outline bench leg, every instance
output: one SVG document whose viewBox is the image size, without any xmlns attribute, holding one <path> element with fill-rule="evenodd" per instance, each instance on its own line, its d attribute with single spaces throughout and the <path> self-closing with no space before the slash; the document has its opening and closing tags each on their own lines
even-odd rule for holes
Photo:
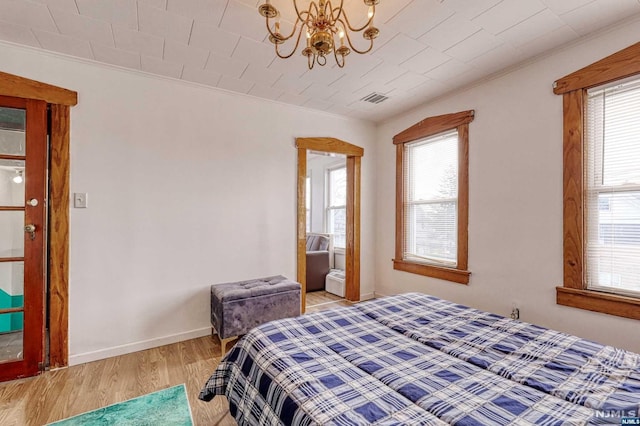
<svg viewBox="0 0 640 426">
<path fill-rule="evenodd" d="M 226 347 L 228 343 L 233 341 L 237 339 L 237 336 L 235 336 L 228 338 L 220 339 L 221 351 L 221 357 L 225 355 L 227 351 L 227 349 Z"/>
<path fill-rule="evenodd" d="M 211 329 L 211 337 L 215 339 L 214 335 L 215 336 L 219 339 L 220 343 L 221 353 L 220 355 L 221 357 L 225 355 L 227 351 L 226 347 L 228 343 L 238 338 L 238 336 L 234 336 L 227 338 L 224 339 L 220 337 L 220 336 L 217 332 L 213 326 Z"/>
</svg>

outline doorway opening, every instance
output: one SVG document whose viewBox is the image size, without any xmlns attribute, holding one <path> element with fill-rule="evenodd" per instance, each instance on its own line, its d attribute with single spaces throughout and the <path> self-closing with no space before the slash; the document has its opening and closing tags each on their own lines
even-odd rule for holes
<svg viewBox="0 0 640 426">
<path fill-rule="evenodd" d="M 361 158 L 364 152 L 362 148 L 334 138 L 296 138 L 296 144 L 298 151 L 298 181 L 297 280 L 302 284 L 302 311 L 305 311 L 307 304 L 307 290 L 325 290 L 324 297 L 317 303 L 333 303 L 339 293 L 346 301 L 355 302 L 360 301 L 360 176 Z M 316 266 L 308 253 L 317 250 L 321 246 L 331 253 L 324 254 L 325 264 L 319 272 L 320 277 L 313 278 Z M 323 188 L 320 195 L 314 193 L 313 186 Z M 337 294 L 326 292 L 327 284 Z"/>
<path fill-rule="evenodd" d="M 311 151 L 307 150 L 307 168 L 305 201 L 306 205 L 306 294 L 306 310 L 313 310 L 319 307 L 328 308 L 339 304 L 345 298 L 346 238 L 346 205 L 347 185 L 346 156 L 341 154 Z"/>
</svg>

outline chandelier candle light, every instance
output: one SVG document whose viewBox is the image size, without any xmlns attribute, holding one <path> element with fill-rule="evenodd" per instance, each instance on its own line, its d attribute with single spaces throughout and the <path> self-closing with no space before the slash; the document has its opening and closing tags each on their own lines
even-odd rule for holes
<svg viewBox="0 0 640 426">
<path fill-rule="evenodd" d="M 353 28 L 343 8 L 344 0 L 340 0 L 340 5 L 334 8 L 329 0 L 312 0 L 307 9 L 301 11 L 297 4 L 297 0 L 293 0 L 296 16 L 292 32 L 288 35 L 283 35 L 280 31 L 280 12 L 271 4 L 271 0 L 265 0 L 266 2 L 258 7 L 258 11 L 265 19 L 270 41 L 274 44 L 277 56 L 284 59 L 291 57 L 298 48 L 304 31 L 306 38 L 306 47 L 301 51 L 302 55 L 307 57 L 309 69 L 312 69 L 315 63 L 321 66 L 326 65 L 326 58 L 332 51 L 336 62 L 340 68 L 344 67 L 346 57 L 352 50 L 360 54 L 365 54 L 373 48 L 373 40 L 379 35 L 379 30 L 373 26 L 373 20 L 375 13 L 375 7 L 380 0 L 363 0 L 364 4 L 369 7 L 368 18 L 367 22 L 360 28 Z M 368 48 L 364 50 L 357 49 L 353 44 L 349 31 L 356 33 L 362 33 L 362 37 L 370 43 Z M 287 54 L 280 53 L 280 47 L 293 37 L 296 41 L 293 50 Z M 272 28 L 271 22 L 272 19 L 276 20 Z M 349 47 L 345 46 L 345 36 L 347 43 Z M 338 36 L 339 42 L 335 43 Z"/>
</svg>

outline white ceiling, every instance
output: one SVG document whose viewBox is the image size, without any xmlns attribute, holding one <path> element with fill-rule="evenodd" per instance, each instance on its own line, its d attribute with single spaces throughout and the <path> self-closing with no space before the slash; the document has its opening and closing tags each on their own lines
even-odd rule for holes
<svg viewBox="0 0 640 426">
<path fill-rule="evenodd" d="M 264 20 L 257 11 L 258 0 L 0 0 L 0 40 L 31 46 L 128 68 L 199 83 L 232 91 L 374 121 L 380 121 L 462 86 L 614 23 L 640 13 L 640 0 L 380 0 L 374 22 L 381 32 L 372 52 L 366 55 L 351 54 L 346 59 L 347 65 L 341 70 L 330 57 L 327 66 L 307 70 L 306 59 L 298 53 L 286 60 L 277 58 L 266 36 Z M 344 0 L 351 21 L 363 22 L 367 9 L 361 0 Z M 384 93 L 390 99 L 378 105 L 359 100 L 372 92 Z M 291 16 L 292 0 L 271 0 L 285 18 Z M 287 23 L 283 22 L 283 33 L 287 33 Z M 299 5 L 309 1 L 298 0 Z"/>
</svg>

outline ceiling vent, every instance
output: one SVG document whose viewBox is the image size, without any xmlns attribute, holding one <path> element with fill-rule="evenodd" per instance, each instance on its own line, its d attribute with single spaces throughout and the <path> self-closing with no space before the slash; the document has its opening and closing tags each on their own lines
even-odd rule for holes
<svg viewBox="0 0 640 426">
<path fill-rule="evenodd" d="M 361 100 L 367 102 L 375 104 L 378 104 L 390 98 L 386 96 L 385 95 L 374 92 L 362 98 Z"/>
</svg>

